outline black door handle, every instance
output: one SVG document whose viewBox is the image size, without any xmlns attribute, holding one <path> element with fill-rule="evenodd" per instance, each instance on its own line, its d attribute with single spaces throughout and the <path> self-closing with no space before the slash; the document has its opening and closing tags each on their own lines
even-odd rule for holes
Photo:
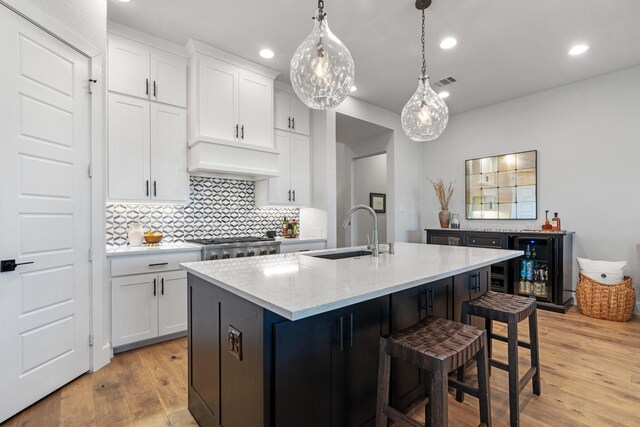
<svg viewBox="0 0 640 427">
<path fill-rule="evenodd" d="M 145 91 L 146 95 L 149 95 L 149 79 L 146 79 L 145 87 Z"/>
<path fill-rule="evenodd" d="M 293 190 L 292 192 L 293 198 L 294 203 L 296 199 L 295 196 L 295 190 Z"/>
<path fill-rule="evenodd" d="M 153 186 L 153 194 L 155 198 L 157 195 L 157 183 L 154 179 Z"/>
<path fill-rule="evenodd" d="M 289 117 L 288 120 L 288 128 L 291 129 L 291 117 Z"/>
<path fill-rule="evenodd" d="M 235 129 L 235 137 L 238 138 L 239 134 L 239 126 L 240 125 L 236 124 Z"/>
<path fill-rule="evenodd" d="M 164 278 L 161 278 L 161 294 L 164 295 Z"/>
<path fill-rule="evenodd" d="M 157 294 L 156 287 L 157 283 L 155 277 L 153 280 L 153 295 L 156 296 Z"/>
<path fill-rule="evenodd" d="M 295 131 L 295 118 L 292 118 L 292 127 Z"/>
<path fill-rule="evenodd" d="M 339 325 L 340 333 L 339 331 L 340 339 L 340 351 L 342 352 L 344 351 L 343 338 L 343 333 L 344 325 L 343 316 L 340 316 L 340 327 Z"/>
<path fill-rule="evenodd" d="M 0 263 L 0 272 L 8 272 L 15 271 L 16 267 L 21 265 L 32 264 L 35 262 L 27 262 L 17 263 L 16 264 L 15 259 L 11 259 L 7 260 L 2 260 Z"/>
<path fill-rule="evenodd" d="M 157 88 L 156 81 L 154 81 L 153 84 L 153 96 L 157 98 Z"/>
<path fill-rule="evenodd" d="M 288 201 L 291 201 L 291 190 L 289 190 L 288 193 Z"/>
<path fill-rule="evenodd" d="M 242 125 L 241 128 L 241 139 L 244 139 L 244 125 Z"/>
<path fill-rule="evenodd" d="M 146 180 L 146 196 L 149 196 L 149 180 Z"/>
<path fill-rule="evenodd" d="M 353 313 L 351 313 L 350 316 L 350 348 L 353 348 Z"/>
</svg>

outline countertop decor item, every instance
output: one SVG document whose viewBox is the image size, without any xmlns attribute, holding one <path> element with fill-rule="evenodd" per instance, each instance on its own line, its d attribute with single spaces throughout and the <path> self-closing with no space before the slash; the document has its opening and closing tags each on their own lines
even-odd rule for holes
<svg viewBox="0 0 640 427">
<path fill-rule="evenodd" d="M 403 130 L 410 139 L 417 142 L 434 140 L 439 137 L 447 126 L 449 114 L 447 105 L 442 97 L 431 88 L 426 70 L 425 47 L 425 10 L 431 5 L 431 0 L 416 0 L 415 4 L 416 8 L 422 12 L 422 32 L 421 36 L 422 50 L 422 67 L 417 90 L 404 107 L 401 116 L 401 122 Z"/>
<path fill-rule="evenodd" d="M 154 232 L 149 232 L 145 234 L 144 235 L 144 239 L 147 244 L 159 244 L 164 236 L 160 233 Z"/>
<path fill-rule="evenodd" d="M 603 284 L 581 273 L 580 272 L 576 290 L 577 304 L 582 314 L 587 316 L 606 320 L 617 321 L 629 321 L 633 314 L 636 300 L 631 278 L 627 275 L 622 282 L 618 284 Z"/>
<path fill-rule="evenodd" d="M 349 95 L 355 79 L 355 68 L 353 59 L 349 51 L 343 43 L 330 31 L 324 10 L 324 0 L 318 0 L 318 9 L 314 18 L 314 27 L 311 33 L 298 48 L 291 59 L 290 68 L 291 83 L 295 92 L 302 102 L 310 108 L 320 110 L 326 110 L 337 106 Z"/>
<path fill-rule="evenodd" d="M 131 223 L 128 231 L 127 238 L 129 246 L 136 247 L 142 246 L 144 239 L 144 232 L 140 223 Z"/>
<path fill-rule="evenodd" d="M 466 160 L 465 164 L 466 186 L 466 219 L 537 219 L 537 150 L 528 151 Z M 536 228 L 532 225 L 525 228 Z"/>
<path fill-rule="evenodd" d="M 438 198 L 440 204 L 441 210 L 439 213 L 439 220 L 441 228 L 445 229 L 449 228 L 451 217 L 448 207 L 451 198 L 454 190 L 454 183 L 450 182 L 446 187 L 442 178 L 435 181 L 428 178 L 432 185 Z"/>
</svg>

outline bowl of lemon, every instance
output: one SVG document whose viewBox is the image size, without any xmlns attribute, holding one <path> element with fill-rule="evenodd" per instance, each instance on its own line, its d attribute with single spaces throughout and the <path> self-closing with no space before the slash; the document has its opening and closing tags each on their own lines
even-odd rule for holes
<svg viewBox="0 0 640 427">
<path fill-rule="evenodd" d="M 147 244 L 159 244 L 164 236 L 161 233 L 157 232 L 150 231 L 146 233 L 145 232 L 144 239 Z"/>
</svg>

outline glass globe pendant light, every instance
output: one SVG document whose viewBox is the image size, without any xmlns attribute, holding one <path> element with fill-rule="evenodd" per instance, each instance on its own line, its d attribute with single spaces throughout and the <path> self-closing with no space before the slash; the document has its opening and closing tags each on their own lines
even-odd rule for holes
<svg viewBox="0 0 640 427">
<path fill-rule="evenodd" d="M 426 72 L 425 47 L 425 9 L 431 4 L 431 0 L 416 0 L 416 8 L 422 11 L 422 64 L 421 75 L 418 79 L 418 87 L 416 91 L 404 107 L 401 116 L 402 127 L 407 136 L 414 141 L 430 141 L 439 137 L 442 133 L 447 125 L 448 119 L 448 108 L 445 102 L 431 87 L 429 83 L 429 78 Z"/>
<path fill-rule="evenodd" d="M 324 0 L 319 0 L 313 29 L 311 33 L 298 48 L 292 58 L 290 65 L 290 75 L 293 88 L 298 97 L 310 108 L 320 110 L 325 110 L 339 105 L 349 94 L 354 82 L 355 68 L 352 56 L 344 44 L 330 31 L 324 10 Z"/>
</svg>

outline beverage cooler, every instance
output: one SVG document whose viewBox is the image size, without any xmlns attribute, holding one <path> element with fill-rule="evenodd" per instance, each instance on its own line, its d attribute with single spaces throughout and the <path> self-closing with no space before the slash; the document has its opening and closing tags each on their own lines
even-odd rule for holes
<svg viewBox="0 0 640 427">
<path fill-rule="evenodd" d="M 559 263 L 556 244 L 557 239 L 542 237 L 512 237 L 512 249 L 524 251 L 525 255 L 513 261 L 513 290 L 514 294 L 534 297 L 539 301 L 543 303 L 562 304 L 563 291 L 557 267 Z"/>
</svg>

